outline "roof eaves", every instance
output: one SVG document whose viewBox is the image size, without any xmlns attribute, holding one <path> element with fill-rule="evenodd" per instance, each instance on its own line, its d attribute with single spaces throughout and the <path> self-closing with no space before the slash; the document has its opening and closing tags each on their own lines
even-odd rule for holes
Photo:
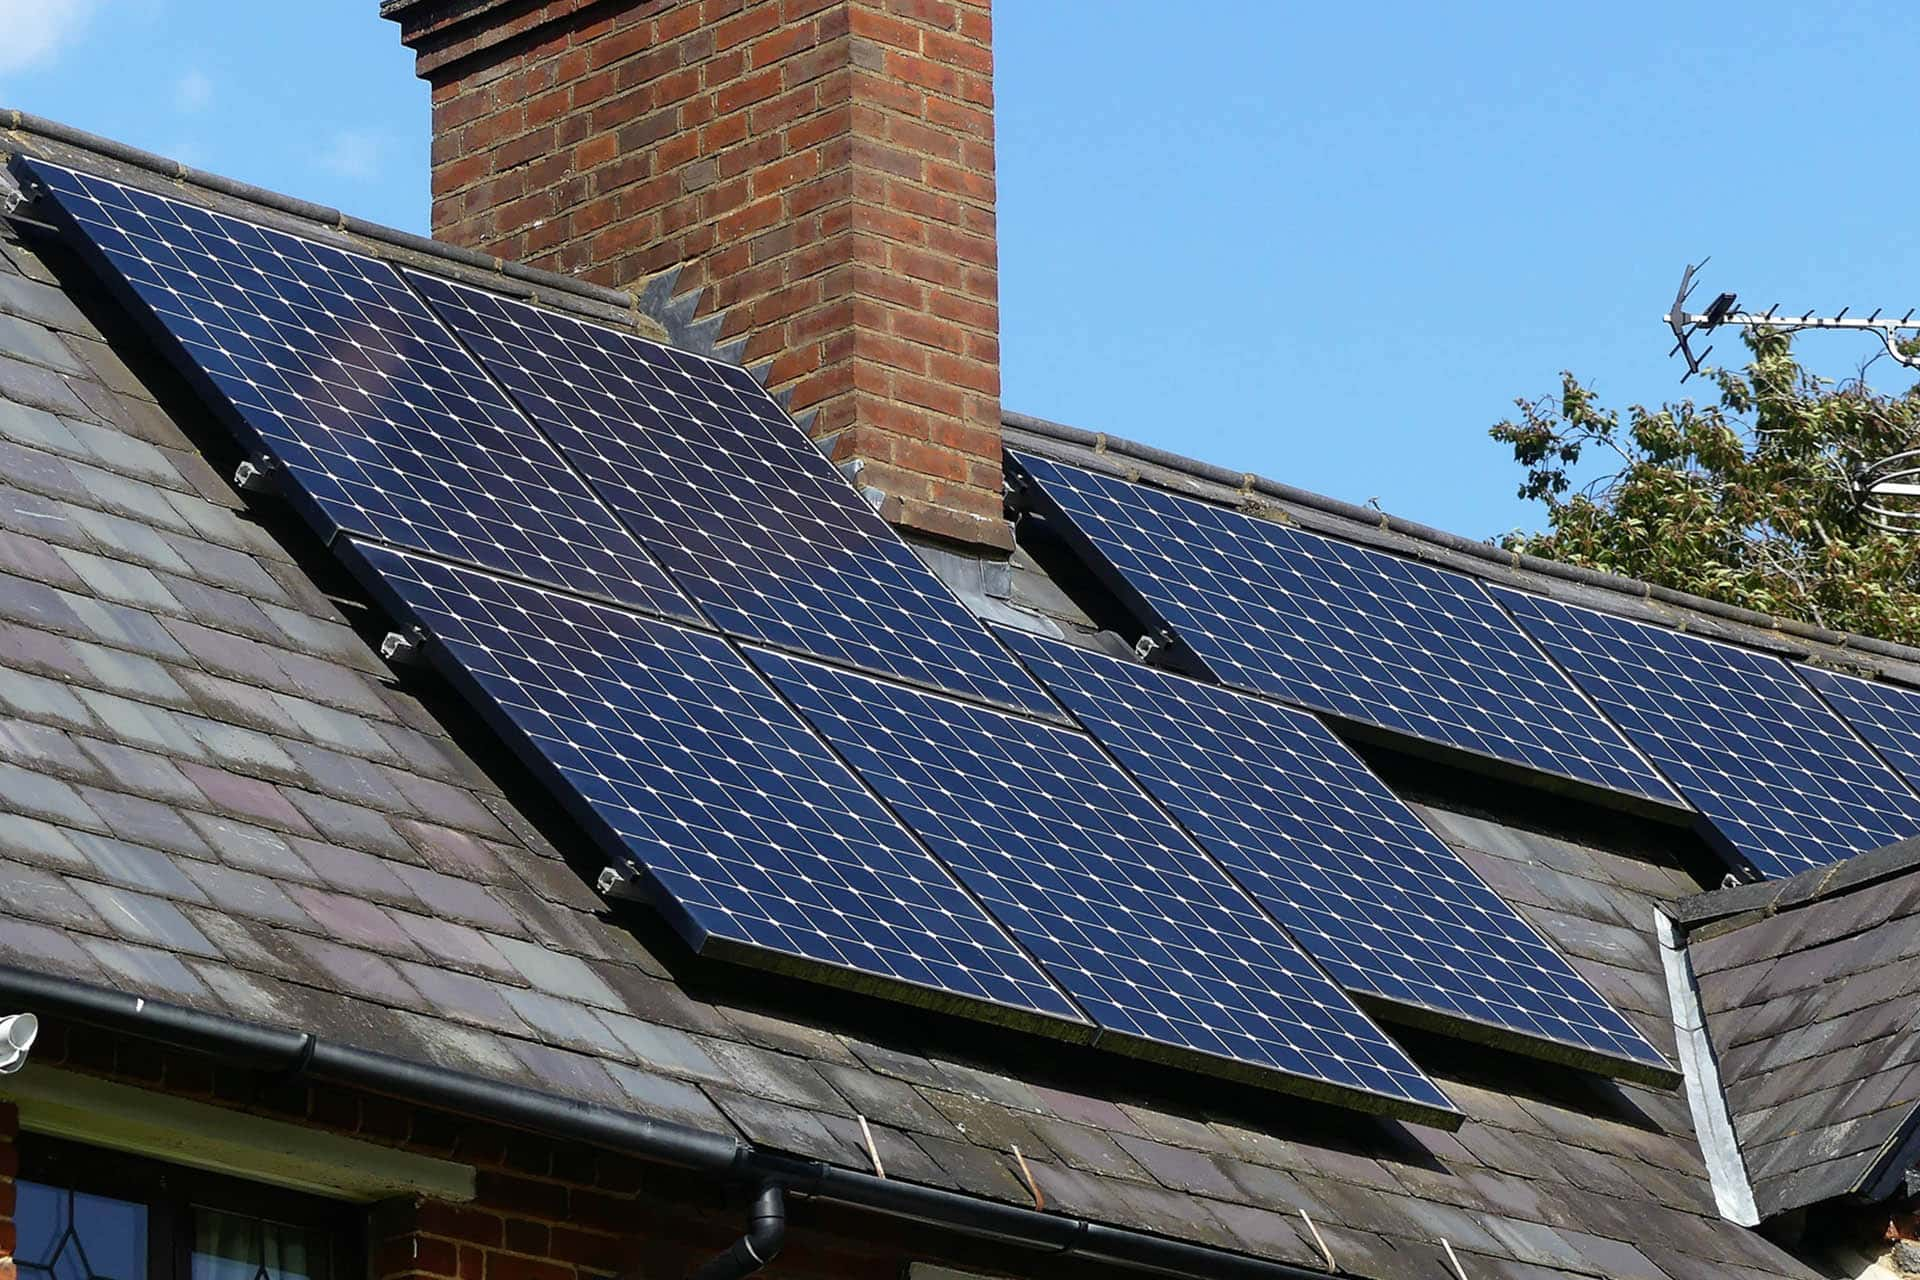
<svg viewBox="0 0 1920 1280">
<path fill-rule="evenodd" d="M 1048 445 L 1087 451 L 1117 474 L 1209 500 L 1258 507 L 1264 500 L 1282 504 L 1284 515 L 1309 513 L 1318 519 L 1299 519 L 1301 527 L 1525 586 L 1590 607 L 1681 630 L 1691 630 L 1800 659 L 1811 659 L 1845 669 L 1861 669 L 1898 683 L 1920 688 L 1920 648 L 1765 614 L 1636 579 L 1520 553 L 1248 473 L 1237 472 L 1140 443 L 1010 411 L 1001 417 L 1004 427 L 1045 453 Z M 1086 458 L 1070 452 L 1060 460 L 1084 464 Z M 1159 468 L 1160 475 L 1141 472 L 1142 467 Z M 1585 590 L 1555 591 L 1556 586 Z"/>
</svg>

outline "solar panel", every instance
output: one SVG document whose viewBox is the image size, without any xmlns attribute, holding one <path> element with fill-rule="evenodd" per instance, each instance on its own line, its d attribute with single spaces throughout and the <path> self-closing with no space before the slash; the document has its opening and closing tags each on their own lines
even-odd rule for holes
<svg viewBox="0 0 1920 1280">
<path fill-rule="evenodd" d="M 1677 805 L 1674 792 L 1491 601 L 1480 584 L 1469 577 L 1049 460 L 1016 453 L 1015 463 L 1220 681 L 1356 721 L 1609 789 Z"/>
<path fill-rule="evenodd" d="M 457 685 L 621 863 L 650 877 L 654 898 L 697 950 L 758 953 L 844 969 L 838 981 L 856 986 L 868 979 L 1062 1020 L 1084 1020 L 942 866 L 913 840 L 723 639 L 527 584 L 385 548 L 358 546 L 388 603 L 440 641 Z"/>
<path fill-rule="evenodd" d="M 1839 716 L 1908 782 L 1920 787 L 1920 692 L 1901 686 L 1843 675 L 1801 664 L 1795 668 Z"/>
<path fill-rule="evenodd" d="M 414 274 L 415 287 L 573 462 L 723 631 L 973 697 L 1051 715 L 1058 713 L 1028 676 L 997 647 L 980 624 L 745 370 L 481 291 Z"/>
<path fill-rule="evenodd" d="M 1312 714 L 1057 642 L 1004 630 L 1003 639 L 1113 754 L 1342 987 L 1423 1012 L 1421 1021 L 1460 1024 L 1511 1047 L 1610 1070 L 1599 1058 L 1631 1064 L 1620 1073 L 1672 1077 L 1663 1057 Z"/>
<path fill-rule="evenodd" d="M 1444 1096 L 1090 740 L 1079 732 L 763 650 L 748 650 L 751 659 L 1103 1029 L 1100 1044 L 1349 1100 L 1367 1096 L 1430 1109 L 1451 1108 Z"/>
<path fill-rule="evenodd" d="M 1505 589 L 1495 593 L 1527 630 L 1692 801 L 1724 842 L 1766 875 L 1787 875 L 1920 833 L 1920 801 L 1778 657 Z"/>
<path fill-rule="evenodd" d="M 250 448 L 263 448 L 288 469 L 299 504 L 326 537 L 341 531 L 600 596 L 653 612 L 692 617 L 694 611 L 644 550 L 385 262 L 51 164 L 20 160 L 136 304 L 158 328 L 164 346 Z"/>
</svg>

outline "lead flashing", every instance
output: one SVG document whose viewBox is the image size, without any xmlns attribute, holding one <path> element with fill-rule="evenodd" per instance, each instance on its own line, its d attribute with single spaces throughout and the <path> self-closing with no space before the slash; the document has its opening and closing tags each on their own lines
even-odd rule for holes
<svg viewBox="0 0 1920 1280">
<path fill-rule="evenodd" d="M 1708 1033 L 1683 929 L 1664 911 L 1655 907 L 1654 924 L 1664 970 L 1690 1111 L 1720 1216 L 1741 1226 L 1756 1227 L 1761 1220 L 1724 1092 L 1716 1056 Z"/>
</svg>

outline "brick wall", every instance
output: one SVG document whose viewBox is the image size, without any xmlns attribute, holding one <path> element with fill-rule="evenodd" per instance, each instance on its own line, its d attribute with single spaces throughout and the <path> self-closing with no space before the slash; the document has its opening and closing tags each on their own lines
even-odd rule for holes
<svg viewBox="0 0 1920 1280">
<path fill-rule="evenodd" d="M 18 1113 L 15 1104 L 0 1102 L 0 1258 L 11 1258 L 17 1246 L 17 1236 L 14 1220 L 16 1197 L 14 1178 L 18 1168 L 17 1148 L 14 1143 L 18 1130 Z"/>
<path fill-rule="evenodd" d="M 1001 513 L 990 0 L 554 0 L 539 6 L 505 0 L 416 0 L 390 9 L 433 89 L 433 227 L 436 237 L 620 288 L 677 265 L 684 285 L 703 289 L 702 307 L 725 310 L 725 337 L 746 337 L 749 362 L 772 361 L 771 386 L 792 389 L 795 410 L 811 409 L 835 459 L 860 463 L 862 484 L 886 496 L 882 510 L 898 524 L 957 542 L 1004 549 L 1012 544 Z"/>
</svg>

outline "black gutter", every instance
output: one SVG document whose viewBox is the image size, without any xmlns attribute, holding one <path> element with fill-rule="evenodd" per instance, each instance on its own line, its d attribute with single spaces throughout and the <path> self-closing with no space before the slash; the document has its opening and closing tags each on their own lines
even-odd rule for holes
<svg viewBox="0 0 1920 1280">
<path fill-rule="evenodd" d="M 217 1058 L 272 1075 L 304 1075 L 370 1090 L 567 1140 L 579 1141 L 757 1188 L 755 1232 L 771 1232 L 773 1223 L 758 1221 L 771 1207 L 766 1189 L 770 1184 L 799 1195 L 935 1226 L 1002 1244 L 1191 1280 L 1325 1280 L 1329 1273 L 868 1174 L 758 1148 L 732 1134 L 716 1133 L 321 1039 L 311 1033 L 272 1028 L 7 965 L 0 965 L 0 1004 L 130 1035 L 152 1043 Z"/>
</svg>

